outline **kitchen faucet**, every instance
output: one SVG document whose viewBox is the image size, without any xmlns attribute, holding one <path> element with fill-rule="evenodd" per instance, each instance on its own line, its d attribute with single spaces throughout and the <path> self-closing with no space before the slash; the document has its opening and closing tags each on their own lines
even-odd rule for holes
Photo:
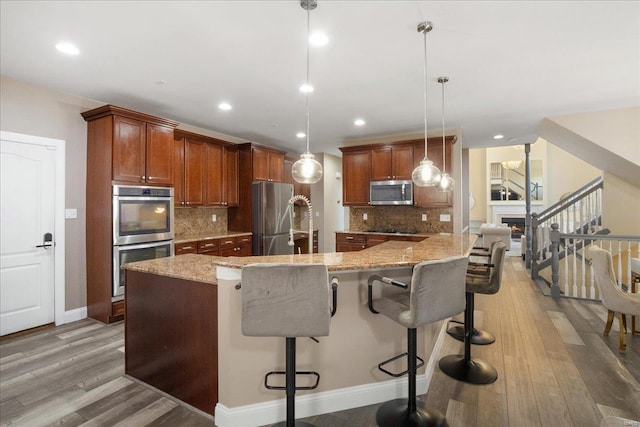
<svg viewBox="0 0 640 427">
<path fill-rule="evenodd" d="M 309 199 L 303 195 L 294 195 L 288 202 L 291 207 L 289 211 L 291 227 L 289 231 L 289 240 L 288 245 L 293 246 L 294 244 L 294 233 L 297 232 L 308 233 L 309 237 L 309 254 L 313 254 L 313 213 L 312 206 Z M 308 207 L 309 227 L 308 231 L 300 230 L 293 230 L 293 214 L 294 210 L 293 207 L 294 203 L 299 200 L 305 202 Z"/>
</svg>

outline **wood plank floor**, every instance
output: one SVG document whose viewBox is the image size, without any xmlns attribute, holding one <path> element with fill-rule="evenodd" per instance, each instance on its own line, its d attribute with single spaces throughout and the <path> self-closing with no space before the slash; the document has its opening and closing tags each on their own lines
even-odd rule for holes
<svg viewBox="0 0 640 427">
<path fill-rule="evenodd" d="M 493 385 L 473 386 L 450 379 L 436 367 L 429 392 L 421 397 L 430 407 L 445 413 L 451 427 L 542 426 L 598 426 L 602 416 L 615 415 L 640 421 L 640 336 L 627 335 L 627 351 L 621 355 L 618 350 L 617 320 L 609 337 L 602 336 L 607 311 L 598 303 L 566 299 L 555 300 L 544 296 L 528 278 L 522 262 L 518 257 L 509 257 L 506 262 L 502 288 L 497 295 L 476 295 L 476 326 L 496 334 L 496 342 L 488 346 L 473 346 L 472 355 L 488 361 L 498 370 L 499 378 Z M 108 326 L 89 319 L 0 341 L 0 426 L 68 426 L 215 426 L 213 421 L 124 376 L 123 322 Z M 374 427 L 377 405 L 306 418 L 319 427 Z M 440 355 L 462 353 L 462 344 L 447 336 Z"/>
</svg>

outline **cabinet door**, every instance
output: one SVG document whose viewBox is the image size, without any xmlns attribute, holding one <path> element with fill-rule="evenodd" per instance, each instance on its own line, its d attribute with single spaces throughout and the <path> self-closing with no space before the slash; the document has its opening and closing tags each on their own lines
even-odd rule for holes
<svg viewBox="0 0 640 427">
<path fill-rule="evenodd" d="M 205 143 L 205 198 L 204 205 L 222 205 L 223 199 L 223 146 Z"/>
<path fill-rule="evenodd" d="M 238 167 L 239 156 L 238 149 L 234 147 L 225 147 L 224 152 L 224 164 L 225 168 L 224 175 L 225 180 L 224 187 L 225 192 L 224 199 L 224 206 L 237 207 L 239 204 Z"/>
<path fill-rule="evenodd" d="M 204 150 L 204 142 L 185 138 L 184 154 L 185 176 L 185 186 L 184 193 L 185 205 L 194 206 L 203 204 L 203 184 L 204 162 L 205 153 Z"/>
<path fill-rule="evenodd" d="M 180 138 L 175 140 L 174 141 L 174 175 L 173 179 L 174 185 L 174 206 L 183 206 L 185 202 L 184 196 L 185 176 L 185 145 L 184 138 Z"/>
<path fill-rule="evenodd" d="M 252 150 L 253 176 L 253 181 L 267 181 L 270 179 L 269 174 L 269 152 L 261 148 L 255 147 Z"/>
<path fill-rule="evenodd" d="M 284 155 L 279 153 L 269 152 L 268 160 L 269 168 L 269 180 L 277 182 L 283 182 L 284 176 Z"/>
<path fill-rule="evenodd" d="M 359 206 L 368 205 L 369 201 L 369 188 L 371 161 L 371 150 L 366 151 L 348 152 L 343 152 L 343 206 Z"/>
<path fill-rule="evenodd" d="M 423 207 L 448 207 L 453 205 L 453 197 L 452 192 L 441 192 L 433 187 L 419 187 L 414 184 L 414 204 Z M 428 157 L 438 168 L 442 169 L 442 144 L 440 139 L 437 143 L 434 138 L 433 143 L 430 138 L 428 146 Z M 415 160 L 416 167 L 424 157 L 424 144 L 418 144 L 414 146 Z M 451 144 L 447 142 L 446 149 L 447 171 L 451 173 Z"/>
<path fill-rule="evenodd" d="M 391 151 L 392 179 L 397 180 L 409 180 L 412 178 L 412 174 L 414 167 L 414 153 L 413 146 L 408 145 L 406 146 L 394 146 Z"/>
<path fill-rule="evenodd" d="M 173 128 L 165 126 L 157 125 L 148 123 L 146 127 L 146 182 L 152 184 L 173 185 L 174 163 L 173 149 L 174 145 Z"/>
<path fill-rule="evenodd" d="M 119 182 L 140 184 L 146 182 L 145 169 L 145 154 L 146 124 L 142 121 L 118 116 L 114 116 L 113 154 L 112 175 L 112 179 Z"/>
<path fill-rule="evenodd" d="M 389 180 L 392 179 L 392 151 L 391 147 L 379 147 L 381 148 L 376 148 L 371 151 L 371 181 Z"/>
</svg>

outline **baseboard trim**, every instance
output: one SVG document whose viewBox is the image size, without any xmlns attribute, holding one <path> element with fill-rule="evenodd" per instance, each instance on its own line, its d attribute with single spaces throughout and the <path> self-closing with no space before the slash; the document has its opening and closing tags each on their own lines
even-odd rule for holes
<svg viewBox="0 0 640 427">
<path fill-rule="evenodd" d="M 82 307 L 64 312 L 64 319 L 62 324 L 65 324 L 73 322 L 87 318 L 87 307 L 85 306 L 86 307 Z"/>
<path fill-rule="evenodd" d="M 296 418 L 302 418 L 380 403 L 390 400 L 407 396 L 407 378 L 399 378 L 390 380 L 306 395 L 296 397 Z M 285 419 L 286 409 L 285 398 L 266 402 L 229 408 L 223 404 L 217 403 L 215 410 L 215 422 L 217 427 L 255 427 L 278 422 Z M 426 366 L 425 373 L 416 377 L 417 394 L 421 395 L 427 392 L 445 335 L 448 319 L 444 321 L 430 357 Z"/>
</svg>

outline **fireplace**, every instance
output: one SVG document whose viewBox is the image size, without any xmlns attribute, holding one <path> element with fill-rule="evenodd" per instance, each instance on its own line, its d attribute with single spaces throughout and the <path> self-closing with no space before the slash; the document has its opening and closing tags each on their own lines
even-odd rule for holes
<svg viewBox="0 0 640 427">
<path fill-rule="evenodd" d="M 516 217 L 502 216 L 501 219 L 502 224 L 507 224 L 507 226 L 511 228 L 511 235 L 512 239 L 518 239 L 524 234 L 525 230 L 525 217 Z"/>
</svg>

